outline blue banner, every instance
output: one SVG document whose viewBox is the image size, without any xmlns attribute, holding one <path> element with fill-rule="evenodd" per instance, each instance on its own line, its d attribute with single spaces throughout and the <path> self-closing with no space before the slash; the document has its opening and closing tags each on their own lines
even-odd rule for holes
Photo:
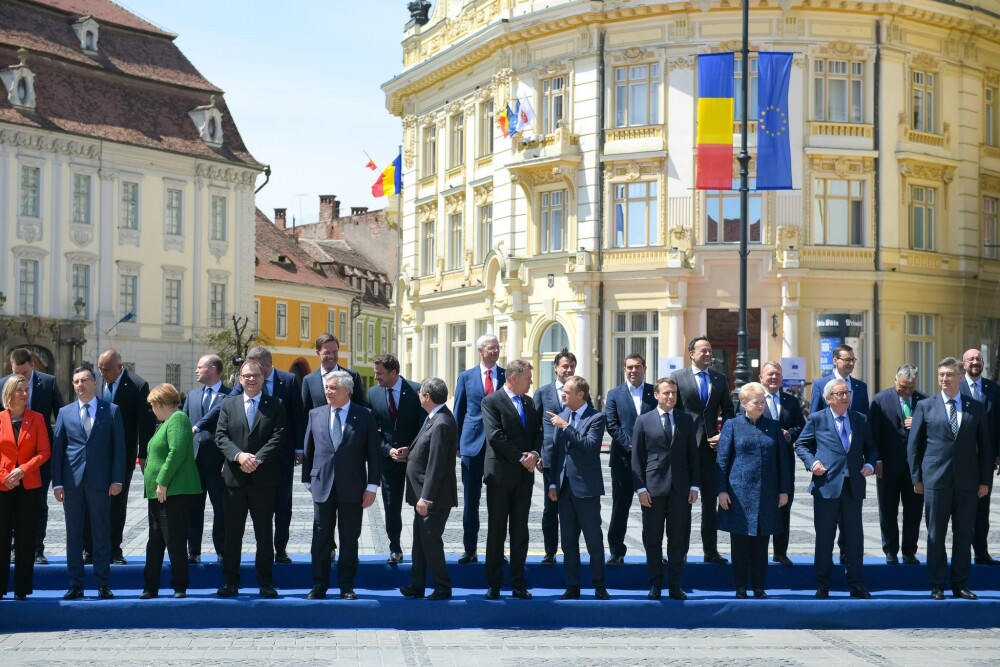
<svg viewBox="0 0 1000 667">
<path fill-rule="evenodd" d="M 789 81 L 793 54 L 781 52 L 760 52 L 758 56 L 759 88 L 759 110 L 757 130 L 758 145 L 756 190 L 792 189 L 791 159 L 789 135 L 788 95 Z"/>
</svg>

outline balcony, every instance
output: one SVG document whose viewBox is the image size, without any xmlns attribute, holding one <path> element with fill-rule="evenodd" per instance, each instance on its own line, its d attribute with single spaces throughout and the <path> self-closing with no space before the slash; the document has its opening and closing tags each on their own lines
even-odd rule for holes
<svg viewBox="0 0 1000 667">
<path fill-rule="evenodd" d="M 666 150 L 665 139 L 665 125 L 648 125 L 609 129 L 605 130 L 605 146 L 604 151 L 605 155 L 617 155 L 641 153 L 662 153 Z"/>
<path fill-rule="evenodd" d="M 808 135 L 806 144 L 808 148 L 827 149 L 872 150 L 873 124 L 824 121 L 811 121 L 807 123 Z"/>
<path fill-rule="evenodd" d="M 514 159 L 505 165 L 511 176 L 511 180 L 520 186 L 528 197 L 533 197 L 534 187 L 551 183 L 565 183 L 571 191 L 575 191 L 575 175 L 582 161 L 578 135 L 571 134 L 568 128 L 560 127 L 554 133 L 540 137 L 520 141 L 515 147 Z"/>
</svg>

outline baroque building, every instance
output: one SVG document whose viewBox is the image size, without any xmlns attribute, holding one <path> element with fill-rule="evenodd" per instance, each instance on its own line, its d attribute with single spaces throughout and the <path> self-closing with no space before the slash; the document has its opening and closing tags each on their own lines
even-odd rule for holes
<svg viewBox="0 0 1000 667">
<path fill-rule="evenodd" d="M 595 2 L 575 0 L 444 0 L 410 3 L 412 17 L 403 36 L 403 71 L 383 86 L 389 111 L 402 120 L 404 155 L 400 346 L 415 356 L 416 376 L 437 375 L 450 381 L 476 360 L 475 340 L 487 330 L 501 338 L 502 358 L 527 357 L 536 363 L 538 385 L 551 379 L 551 357 L 564 344 L 574 351 L 597 396 L 622 381 L 624 356 L 635 351 L 647 357 L 650 378 L 687 363 L 686 341 L 703 334 L 712 339 L 718 363 L 733 371 L 737 341 L 739 192 L 695 190 L 697 55 L 740 50 L 741 4 L 738 0 Z M 881 389 L 904 361 L 922 369 L 920 388 L 933 391 L 935 360 L 977 346 L 994 362 L 1000 335 L 1000 110 L 1000 2 L 750 0 L 750 50 L 793 52 L 788 111 L 794 190 L 756 193 L 757 73 L 755 52 L 745 73 L 737 56 L 734 156 L 739 146 L 741 77 L 750 77 L 749 330 L 752 362 L 788 358 L 807 382 L 828 369 L 830 347 L 846 340 L 859 352 L 858 376 Z M 505 140 L 497 127 L 496 112 L 516 103 L 532 110 L 530 127 Z"/>
</svg>

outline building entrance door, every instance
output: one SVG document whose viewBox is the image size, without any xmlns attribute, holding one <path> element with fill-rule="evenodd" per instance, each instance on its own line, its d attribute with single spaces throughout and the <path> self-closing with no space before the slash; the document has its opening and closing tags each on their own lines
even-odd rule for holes
<svg viewBox="0 0 1000 667">
<path fill-rule="evenodd" d="M 707 337 L 712 344 L 714 361 L 713 368 L 727 377 L 731 388 L 734 384 L 736 360 L 738 347 L 737 335 L 739 314 L 737 310 L 719 309 L 708 309 L 707 314 Z M 755 382 L 759 379 L 761 314 L 760 309 L 748 309 L 747 316 L 748 345 L 751 368 L 750 379 Z"/>
</svg>

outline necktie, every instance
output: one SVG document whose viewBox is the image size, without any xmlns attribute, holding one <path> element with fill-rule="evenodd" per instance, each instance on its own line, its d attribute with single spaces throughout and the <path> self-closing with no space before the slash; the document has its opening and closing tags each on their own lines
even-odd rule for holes
<svg viewBox="0 0 1000 667">
<path fill-rule="evenodd" d="M 256 412 L 256 403 L 257 399 L 253 398 L 248 401 L 246 407 L 246 413 L 248 425 L 252 428 L 254 423 L 254 420 Z"/>
<path fill-rule="evenodd" d="M 779 419 L 778 407 L 778 401 L 777 397 L 773 394 L 768 394 L 767 396 L 769 412 L 772 419 L 777 420 Z"/>
<path fill-rule="evenodd" d="M 114 383 L 108 384 L 106 382 L 104 389 L 102 397 L 106 402 L 111 402 L 113 398 L 113 391 Z"/>
<path fill-rule="evenodd" d="M 709 400 L 709 393 L 708 388 L 709 382 L 708 373 L 704 371 L 697 373 L 701 379 L 701 382 L 699 388 L 699 394 L 702 405 L 706 407 Z"/>
<path fill-rule="evenodd" d="M 557 384 L 556 386 L 555 384 L 557 396 L 560 404 L 560 406 L 565 406 L 563 399 L 563 391 L 562 386 Z"/>
<path fill-rule="evenodd" d="M 204 387 L 204 392 L 202 406 L 202 412 L 203 414 L 207 413 L 211 405 L 213 392 L 211 387 Z"/>
<path fill-rule="evenodd" d="M 335 451 L 338 449 L 342 441 L 343 434 L 343 430 L 341 418 L 340 419 L 341 408 L 335 408 L 333 412 L 333 420 L 331 425 L 330 436 Z"/>
<path fill-rule="evenodd" d="M 272 381 L 268 380 L 267 379 L 264 383 L 263 390 L 263 394 L 267 396 L 269 396 L 272 394 L 270 386 Z"/>
<path fill-rule="evenodd" d="M 517 408 L 520 418 L 521 423 L 523 428 L 526 428 L 526 418 L 521 399 L 521 397 L 517 395 L 514 395 L 513 400 Z"/>
<path fill-rule="evenodd" d="M 387 388 L 387 393 L 388 409 L 390 417 L 395 422 L 398 417 L 398 412 L 396 403 L 394 399 L 394 394 L 392 388 Z"/>
<path fill-rule="evenodd" d="M 902 400 L 902 410 L 904 418 L 905 419 L 910 417 L 912 413 L 912 409 L 910 405 L 910 399 Z"/>
<path fill-rule="evenodd" d="M 973 383 L 972 388 L 973 398 L 978 401 L 982 403 L 982 396 L 980 384 L 977 380 L 977 382 Z"/>
<path fill-rule="evenodd" d="M 661 416 L 661 421 L 664 432 L 665 437 L 668 448 L 672 443 L 672 436 L 671 419 L 669 413 L 663 413 Z"/>
<path fill-rule="evenodd" d="M 493 393 L 494 388 L 493 382 L 491 378 L 491 370 L 487 369 L 485 372 L 485 395 L 489 395 Z"/>
<path fill-rule="evenodd" d="M 92 428 L 92 419 L 90 413 L 90 405 L 91 404 L 87 403 L 82 406 L 83 411 L 82 422 L 82 426 L 84 430 L 87 437 L 91 434 Z"/>
<path fill-rule="evenodd" d="M 946 401 L 949 408 L 949 422 L 953 436 L 957 436 L 959 429 L 959 425 L 956 407 L 956 401 L 953 399 Z"/>
<path fill-rule="evenodd" d="M 848 452 L 850 448 L 850 441 L 846 429 L 845 419 L 843 415 L 836 417 L 837 425 L 841 441 L 845 451 Z"/>
</svg>

